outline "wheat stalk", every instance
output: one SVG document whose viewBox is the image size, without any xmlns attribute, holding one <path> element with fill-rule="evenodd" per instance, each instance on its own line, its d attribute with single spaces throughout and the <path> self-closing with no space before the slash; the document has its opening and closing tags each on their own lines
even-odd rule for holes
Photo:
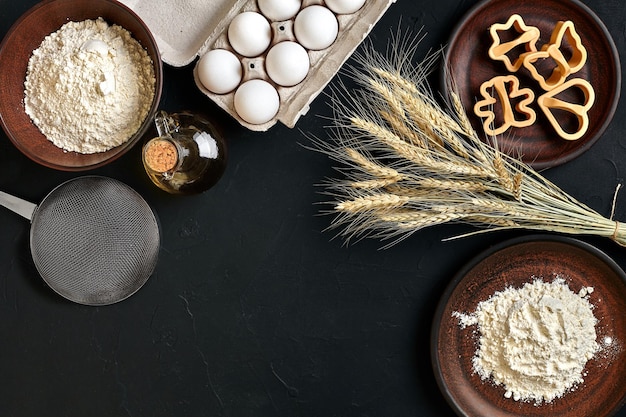
<svg viewBox="0 0 626 417">
<path fill-rule="evenodd" d="M 444 106 L 430 89 L 427 78 L 441 57 L 441 52 L 430 53 L 419 63 L 411 64 L 420 38 L 394 35 L 386 54 L 378 53 L 369 43 L 354 55 L 357 65 L 349 67 L 348 74 L 359 85 L 360 89 L 350 89 L 341 83 L 336 84 L 330 97 L 330 103 L 334 111 L 330 140 L 314 139 L 315 149 L 325 153 L 343 165 L 338 170 L 345 178 L 330 179 L 325 183 L 327 194 L 333 197 L 331 213 L 336 214 L 331 224 L 347 242 L 355 238 L 372 237 L 390 240 L 390 245 L 423 228 L 446 223 L 461 222 L 473 225 L 480 229 L 461 236 L 506 229 L 528 229 L 569 234 L 605 236 L 626 247 L 626 225 L 605 217 L 570 196 L 530 167 L 500 151 L 494 139 L 489 143 L 480 139 L 472 125 L 454 88 L 453 78 L 446 76 L 450 93 Z"/>
</svg>

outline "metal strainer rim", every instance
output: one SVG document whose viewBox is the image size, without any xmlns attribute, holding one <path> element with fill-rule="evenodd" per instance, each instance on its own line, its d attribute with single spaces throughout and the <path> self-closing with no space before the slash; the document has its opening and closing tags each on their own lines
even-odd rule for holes
<svg viewBox="0 0 626 417">
<path fill-rule="evenodd" d="M 117 303 L 128 298 L 140 290 L 152 275 L 157 264 L 161 241 L 160 230 L 158 219 L 154 211 L 141 195 L 130 186 L 118 180 L 109 177 L 94 175 L 88 175 L 70 179 L 60 184 L 54 188 L 44 197 L 36 208 L 31 218 L 30 243 L 31 255 L 36 268 L 39 274 L 47 285 L 57 294 L 70 301 L 80 304 L 91 306 L 103 306 Z M 154 250 L 143 266 L 142 273 L 132 278 L 133 285 L 126 288 L 121 292 L 115 296 L 107 298 L 86 301 L 84 296 L 78 292 L 68 293 L 68 291 L 64 291 L 56 280 L 51 278 L 42 269 L 41 262 L 33 252 L 34 244 L 34 236 L 36 232 L 35 222 L 39 213 L 40 207 L 44 206 L 48 200 L 71 184 L 77 181 L 85 182 L 94 181 L 105 181 L 116 184 L 121 188 L 133 195 L 140 204 L 147 217 L 147 221 L 153 224 L 155 228 L 155 239 Z"/>
</svg>

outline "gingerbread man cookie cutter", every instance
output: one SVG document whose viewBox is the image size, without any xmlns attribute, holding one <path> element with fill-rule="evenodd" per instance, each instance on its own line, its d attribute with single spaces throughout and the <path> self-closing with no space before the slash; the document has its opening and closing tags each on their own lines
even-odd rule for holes
<svg viewBox="0 0 626 417">
<path fill-rule="evenodd" d="M 489 56 L 494 60 L 502 61 L 506 67 L 511 72 L 515 72 L 520 69 L 523 64 L 524 58 L 522 54 L 512 61 L 507 54 L 522 44 L 528 53 L 537 51 L 536 44 L 540 37 L 540 32 L 538 28 L 526 25 L 522 17 L 518 13 L 510 16 L 506 23 L 498 23 L 491 25 L 489 31 L 493 41 L 488 51 Z M 503 43 L 498 32 L 511 30 L 514 29 L 519 35 L 516 39 Z"/>
<path fill-rule="evenodd" d="M 532 90 L 528 88 L 519 88 L 520 84 L 518 78 L 512 75 L 505 76 L 497 76 L 485 82 L 481 85 L 480 90 L 483 99 L 477 102 L 474 107 L 474 113 L 483 119 L 483 127 L 486 134 L 496 136 L 503 133 L 511 127 L 527 127 L 532 125 L 536 120 L 536 112 L 528 106 L 534 101 L 535 96 Z M 499 126 L 495 127 L 496 115 L 493 106 L 500 102 L 502 113 L 502 121 Z M 521 98 L 517 103 L 515 107 L 516 112 L 526 117 L 518 119 L 511 103 L 511 99 L 517 99 Z"/>
<path fill-rule="evenodd" d="M 589 125 L 589 118 L 588 113 L 595 101 L 595 93 L 593 88 L 589 82 L 580 78 L 573 78 L 545 93 L 537 98 L 537 103 L 556 131 L 561 137 L 567 140 L 576 140 L 582 137 L 588 129 Z M 552 109 L 556 109 L 568 112 L 574 115 L 577 119 L 578 123 L 578 129 L 574 132 L 567 132 L 561 125 L 553 113 Z M 582 104 L 578 104 L 567 102 L 556 97 L 557 95 L 571 88 L 578 88 L 584 93 L 584 100 Z"/>
<path fill-rule="evenodd" d="M 587 58 L 587 53 L 586 49 L 583 45 L 580 37 L 576 31 L 573 22 L 569 21 L 559 21 L 556 25 L 551 36 L 550 42 L 542 47 L 541 50 L 528 52 L 521 55 L 522 64 L 530 73 L 533 78 L 540 84 L 541 88 L 547 91 L 554 89 L 564 83 L 568 76 L 577 72 L 585 65 Z M 550 58 L 555 62 L 555 66 L 549 76 L 545 77 L 541 74 L 535 64 L 538 61 Z M 563 41 L 565 38 L 571 49 L 571 55 L 568 59 L 563 52 L 564 47 Z"/>
</svg>

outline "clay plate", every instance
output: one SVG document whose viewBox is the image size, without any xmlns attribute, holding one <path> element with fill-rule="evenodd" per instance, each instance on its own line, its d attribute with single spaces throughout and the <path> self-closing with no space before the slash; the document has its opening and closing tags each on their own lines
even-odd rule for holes
<svg viewBox="0 0 626 417">
<path fill-rule="evenodd" d="M 482 83 L 497 75 L 510 74 L 501 61 L 494 61 L 489 58 L 488 51 L 492 41 L 489 31 L 491 24 L 506 23 L 511 15 L 519 14 L 526 24 L 540 29 L 541 37 L 537 44 L 538 48 L 549 41 L 554 25 L 561 20 L 572 20 L 588 54 L 585 66 L 578 72 L 567 78 L 583 78 L 590 82 L 596 93 L 595 103 L 589 113 L 589 127 L 584 136 L 577 140 L 571 141 L 560 138 L 546 117 L 536 104 L 536 98 L 544 93 L 525 67 L 513 74 L 520 78 L 520 87 L 532 88 L 535 93 L 535 101 L 532 106 L 537 115 L 537 122 L 528 128 L 511 128 L 497 137 L 500 148 L 507 154 L 521 159 L 537 169 L 547 168 L 567 162 L 585 152 L 600 138 L 614 115 L 620 95 L 621 79 L 619 56 L 614 43 L 604 24 L 587 6 L 576 0 L 488 0 L 478 4 L 469 11 L 454 30 L 448 45 L 445 64 L 454 78 L 457 90 L 477 132 L 485 136 L 480 118 L 474 114 L 473 107 L 480 95 L 479 88 Z M 565 131 L 577 131 L 577 120 L 566 113 L 556 115 Z M 581 101 L 579 93 L 568 96 L 566 92 L 558 97 L 572 102 Z"/>
<path fill-rule="evenodd" d="M 10 29 L 0 45 L 0 122 L 8 137 L 19 150 L 34 161 L 48 167 L 66 171 L 79 171 L 91 169 L 104 165 L 118 158 L 131 148 L 142 136 L 152 124 L 152 118 L 160 101 L 162 85 L 162 64 L 156 43 L 146 26 L 133 11 L 120 3 L 109 0 L 53 0 L 39 3 L 19 18 Z M 74 152 L 66 152 L 52 144 L 31 121 L 24 109 L 24 85 L 28 62 L 33 50 L 39 47 L 44 38 L 70 20 L 78 21 L 102 17 L 110 24 L 117 24 L 128 30 L 144 47 L 153 61 L 156 81 L 154 98 L 149 113 L 137 133 L 125 143 L 108 151 L 92 154 L 82 154 Z"/>
<path fill-rule="evenodd" d="M 626 275 L 613 260 L 593 246 L 569 237 L 539 235 L 520 238 L 505 242 L 486 251 L 478 256 L 458 273 L 445 292 L 439 305 L 434 319 L 431 343 L 433 366 L 438 383 L 445 397 L 458 415 L 469 417 L 483 416 L 488 417 L 539 416 L 562 417 L 605 417 L 613 415 L 621 408 L 626 397 Z M 567 280 L 571 290 L 577 292 L 584 286 L 595 287 L 588 300 L 595 306 L 594 313 L 599 322 L 596 326 L 597 340 L 602 349 L 586 365 L 584 382 L 573 391 L 547 404 L 537 405 L 533 402 L 518 402 L 504 397 L 504 389 L 480 378 L 472 369 L 472 359 L 478 347 L 478 337 L 475 326 L 461 327 L 457 318 L 452 316 L 453 312 L 473 313 L 480 302 L 488 299 L 492 294 L 509 286 L 520 288 L 524 283 L 533 281 L 533 276 L 551 282 L 556 273 Z M 602 342 L 608 335 L 613 341 L 609 346 Z"/>
</svg>

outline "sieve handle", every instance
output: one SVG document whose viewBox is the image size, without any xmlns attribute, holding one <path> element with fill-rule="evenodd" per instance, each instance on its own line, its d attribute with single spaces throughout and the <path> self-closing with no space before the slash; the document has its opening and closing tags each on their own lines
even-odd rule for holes
<svg viewBox="0 0 626 417">
<path fill-rule="evenodd" d="M 35 204 L 0 191 L 0 205 L 5 207 L 27 219 L 32 220 L 33 215 L 37 207 Z"/>
</svg>

